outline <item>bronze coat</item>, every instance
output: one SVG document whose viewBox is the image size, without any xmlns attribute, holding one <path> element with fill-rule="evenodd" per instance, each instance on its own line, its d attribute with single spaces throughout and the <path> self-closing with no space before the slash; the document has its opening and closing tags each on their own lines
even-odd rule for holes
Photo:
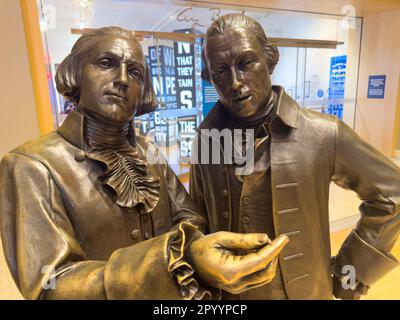
<svg viewBox="0 0 400 320">
<path fill-rule="evenodd" d="M 84 157 L 83 116 L 74 110 L 67 118 L 59 130 L 22 145 L 4 156 L 0 168 L 0 228 L 5 256 L 12 275 L 24 298 L 91 299 L 182 299 L 178 284 L 168 271 L 168 244 L 177 231 L 170 229 L 185 220 L 203 228 L 203 221 L 197 214 L 185 189 L 167 164 L 150 165 L 149 170 L 161 177 L 161 187 L 159 203 L 149 215 L 140 213 L 134 208 L 122 208 L 117 205 L 98 179 L 103 169 L 100 164 Z M 142 155 L 152 146 L 141 137 L 133 137 L 131 128 L 130 143 L 135 143 Z M 49 277 L 53 268 L 56 276 L 56 290 L 48 290 L 43 296 L 42 283 L 50 287 Z"/>
<path fill-rule="evenodd" d="M 345 124 L 332 115 L 325 115 L 302 108 L 284 92 L 283 88 L 274 86 L 279 98 L 278 103 L 277 116 L 270 126 L 271 142 L 270 148 L 271 160 L 271 178 L 274 226 L 276 235 L 287 234 L 291 240 L 279 256 L 279 261 L 287 294 L 290 299 L 332 299 L 332 282 L 330 269 L 331 255 L 328 206 L 329 186 L 331 181 L 346 189 L 354 190 L 363 201 L 360 207 L 362 217 L 355 228 L 342 245 L 336 261 L 341 265 L 354 265 L 356 272 L 356 279 L 369 286 L 399 264 L 394 257 L 389 254 L 399 233 L 400 225 L 400 171 L 397 166 L 365 142 Z M 207 218 L 210 232 L 231 229 L 231 192 L 225 163 L 220 164 L 193 164 L 191 168 L 190 195 Z M 201 125 L 200 129 L 224 129 L 224 109 L 218 102 Z M 248 298 L 262 298 L 262 291 L 255 290 L 246 294 Z M 203 141 L 213 138 L 202 135 Z M 242 199 L 246 196 L 242 191 Z"/>
</svg>

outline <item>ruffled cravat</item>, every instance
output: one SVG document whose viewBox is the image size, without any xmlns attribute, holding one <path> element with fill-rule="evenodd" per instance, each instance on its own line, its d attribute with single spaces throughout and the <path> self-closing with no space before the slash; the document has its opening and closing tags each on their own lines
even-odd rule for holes
<svg viewBox="0 0 400 320">
<path fill-rule="evenodd" d="M 138 149 L 127 142 L 127 137 L 129 130 L 129 123 L 120 124 L 111 124 L 105 123 L 87 115 L 84 115 L 84 134 L 88 147 L 86 154 L 88 158 L 104 164 L 106 168 L 99 178 L 103 185 L 110 187 L 115 193 L 115 201 L 119 206 L 132 208 L 138 205 L 142 206 L 146 213 L 151 212 L 157 204 L 159 200 L 160 184 L 160 177 L 149 174 L 148 165 L 145 159 L 140 159 Z"/>
</svg>

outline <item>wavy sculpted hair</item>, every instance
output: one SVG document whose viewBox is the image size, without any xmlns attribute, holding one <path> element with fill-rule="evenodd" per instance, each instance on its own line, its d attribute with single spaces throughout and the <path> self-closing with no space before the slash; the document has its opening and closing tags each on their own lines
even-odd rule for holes
<svg viewBox="0 0 400 320">
<path fill-rule="evenodd" d="M 83 34 L 74 45 L 69 55 L 62 61 L 57 70 L 55 78 L 56 85 L 58 92 L 75 105 L 78 105 L 80 98 L 80 87 L 81 75 L 83 67 L 86 62 L 90 52 L 101 37 L 111 35 L 116 36 L 137 42 L 132 32 L 128 30 L 118 27 L 102 27 Z M 136 117 L 153 111 L 157 108 L 157 100 L 151 81 L 148 66 L 145 64 L 144 87 L 142 101 L 136 112 Z"/>
<path fill-rule="evenodd" d="M 256 36 L 264 50 L 270 74 L 272 74 L 279 60 L 279 53 L 278 48 L 270 43 L 261 25 L 255 20 L 242 14 L 228 14 L 220 17 L 212 23 L 208 29 L 203 43 L 202 56 L 204 67 L 202 71 L 202 79 L 206 81 L 210 82 L 210 76 L 207 67 L 205 49 L 206 51 L 207 40 L 213 36 L 225 34 L 230 31 L 237 31 L 243 29 L 251 30 Z"/>
</svg>

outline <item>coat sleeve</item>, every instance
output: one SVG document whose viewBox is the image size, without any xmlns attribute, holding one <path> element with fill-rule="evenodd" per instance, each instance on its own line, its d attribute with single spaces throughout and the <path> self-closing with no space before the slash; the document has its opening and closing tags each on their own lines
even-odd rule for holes
<svg viewBox="0 0 400 320">
<path fill-rule="evenodd" d="M 207 212 L 204 192 L 203 181 L 201 175 L 201 169 L 200 165 L 196 164 L 191 164 L 190 169 L 190 170 L 189 193 L 191 198 L 192 199 L 202 215 L 204 217 L 207 219 Z"/>
<path fill-rule="evenodd" d="M 191 199 L 188 193 L 185 188 L 179 180 L 169 165 L 166 165 L 165 174 L 166 179 L 168 186 L 168 192 L 170 203 L 171 210 L 173 217 L 173 224 L 176 226 L 185 221 L 197 226 L 204 234 L 206 230 L 206 223 L 204 219 L 201 211 L 196 205 L 197 203 Z"/>
<path fill-rule="evenodd" d="M 177 232 L 185 232 L 184 228 L 166 233 L 155 238 L 115 251 L 107 261 L 98 261 L 88 260 L 75 235 L 73 227 L 64 209 L 61 195 L 48 170 L 42 163 L 24 154 L 9 153 L 3 159 L 0 165 L 0 228 L 6 260 L 14 280 L 24 297 L 30 299 L 183 299 L 182 293 L 176 281 L 171 274 L 171 267 L 176 260 L 171 259 L 169 250 L 171 243 L 178 242 L 182 245 L 184 238 Z"/>
<path fill-rule="evenodd" d="M 196 206 L 183 185 L 167 162 L 164 156 L 156 148 L 157 156 L 164 164 L 163 173 L 166 183 L 173 226 L 171 230 L 177 232 L 173 239 L 168 246 L 169 256 L 169 271 L 179 285 L 182 295 L 189 299 L 210 299 L 214 298 L 219 299 L 220 295 L 217 289 L 203 287 L 195 278 L 195 271 L 188 261 L 187 255 L 190 243 L 199 237 L 203 236 L 206 231 L 206 223 L 200 211 Z"/>
<path fill-rule="evenodd" d="M 204 233 L 206 228 L 206 223 L 202 214 L 195 204 L 169 164 L 167 159 L 154 142 L 146 141 L 146 157 L 149 162 L 156 165 L 160 170 L 161 177 L 165 182 L 168 195 L 169 203 L 171 214 L 173 229 L 175 229 L 183 222 L 187 222 L 198 227 L 199 231 Z"/>
<path fill-rule="evenodd" d="M 355 191 L 362 201 L 360 208 L 361 218 L 354 229 L 344 242 L 335 260 L 342 267 L 346 265 L 355 267 L 356 279 L 365 285 L 371 285 L 398 265 L 398 261 L 390 253 L 400 232 L 400 169 L 392 162 L 360 138 L 355 132 L 342 122 L 337 119 L 336 151 L 332 181 L 341 187 Z"/>
<path fill-rule="evenodd" d="M 206 206 L 205 196 L 202 175 L 201 167 L 199 164 L 202 156 L 201 151 L 202 143 L 201 136 L 198 132 L 193 140 L 191 162 L 190 169 L 189 194 L 198 209 L 200 213 L 209 224 L 208 213 Z M 209 232 L 209 230 L 206 231 Z"/>
</svg>

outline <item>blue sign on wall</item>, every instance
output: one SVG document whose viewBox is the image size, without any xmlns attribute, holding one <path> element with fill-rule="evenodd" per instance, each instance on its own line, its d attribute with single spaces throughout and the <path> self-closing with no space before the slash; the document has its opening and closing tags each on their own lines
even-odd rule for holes
<svg viewBox="0 0 400 320">
<path fill-rule="evenodd" d="M 331 58 L 330 72 L 329 91 L 328 99 L 344 99 L 345 82 L 347 62 L 347 55 L 344 55 Z M 343 116 L 343 103 L 329 103 L 328 107 L 325 113 L 332 114 L 336 115 L 341 120 Z"/>
<path fill-rule="evenodd" d="M 372 75 L 374 76 L 369 76 L 368 87 L 368 93 L 367 98 L 372 99 L 384 99 L 385 87 L 386 79 L 386 75 Z"/>
<path fill-rule="evenodd" d="M 159 45 L 157 53 L 157 46 L 152 46 L 148 47 L 149 51 L 149 65 L 153 87 L 158 99 L 163 105 L 163 109 L 177 109 L 176 88 L 176 82 L 174 48 L 163 45 Z M 166 118 L 161 115 L 159 110 L 155 111 L 150 120 L 154 122 L 155 134 L 155 141 L 158 143 L 162 143 L 168 146 L 173 145 L 176 141 L 176 125 L 173 121 L 175 117 Z"/>
<path fill-rule="evenodd" d="M 201 62 L 201 38 L 197 38 L 194 43 L 182 42 L 174 42 L 176 77 L 176 87 L 177 105 L 183 116 L 178 115 L 179 153 L 181 162 L 187 162 L 191 155 L 192 139 L 195 135 L 195 130 L 197 126 L 197 110 L 201 110 L 202 101 L 201 92 L 201 82 L 197 81 L 200 77 L 201 67 L 197 65 Z M 179 30 L 174 30 L 174 32 L 183 33 L 192 33 L 193 29 L 183 29 Z M 192 109 L 192 113 L 183 114 L 184 109 Z M 200 33 L 195 30 L 194 33 Z"/>
<path fill-rule="evenodd" d="M 205 117 L 214 106 L 215 104 L 218 100 L 218 95 L 215 89 L 212 84 L 206 81 L 203 81 L 203 116 Z"/>
</svg>

